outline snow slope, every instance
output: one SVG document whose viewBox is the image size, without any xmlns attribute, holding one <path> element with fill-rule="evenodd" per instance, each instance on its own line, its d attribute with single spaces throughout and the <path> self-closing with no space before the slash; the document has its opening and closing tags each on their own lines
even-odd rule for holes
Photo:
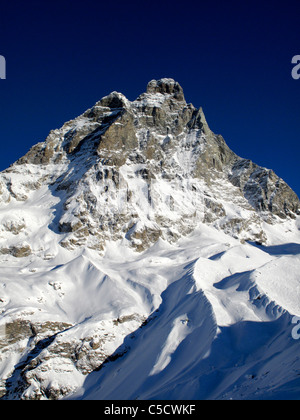
<svg viewBox="0 0 300 420">
<path fill-rule="evenodd" d="M 138 253 L 131 249 L 126 240 L 108 242 L 103 256 L 91 249 L 81 248 L 71 251 L 58 246 L 58 233 L 49 228 L 56 216 L 52 209 L 56 201 L 47 188 L 41 188 L 32 193 L 25 203 L 10 203 L 10 213 L 1 208 L 2 226 L 27 224 L 27 234 L 20 230 L 18 240 L 23 237 L 25 244 L 28 236 L 34 253 L 21 259 L 8 255 L 1 255 L 0 302 L 0 339 L 4 345 L 1 353 L 0 374 L 3 398 L 13 399 L 28 398 L 48 399 L 65 397 L 75 392 L 70 398 L 82 399 L 160 399 L 297 398 L 300 394 L 299 342 L 292 338 L 293 316 L 300 315 L 300 247 L 299 218 L 264 226 L 269 239 L 266 246 L 241 242 L 210 225 L 200 224 L 197 230 L 173 244 L 160 240 L 145 252 Z M 2 236 L 13 242 L 15 235 L 4 230 Z"/>
<path fill-rule="evenodd" d="M 300 315 L 300 250 L 299 219 L 265 226 L 270 242 L 265 246 L 249 242 L 244 244 L 214 227 L 201 224 L 197 230 L 172 245 L 161 239 L 144 253 L 136 253 L 124 240 L 108 242 L 104 255 L 92 250 L 83 248 L 71 251 L 57 246 L 56 233 L 48 229 L 46 209 L 49 205 L 45 191 L 41 189 L 34 193 L 25 213 L 27 225 L 33 229 L 38 207 L 40 211 L 40 228 L 36 243 L 36 253 L 20 259 L 7 255 L 1 257 L 0 302 L 1 317 L 0 324 L 1 339 L 5 346 L 1 353 L 0 372 L 4 399 L 49 399 L 66 397 L 78 399 L 195 399 L 299 398 L 300 393 L 300 376 L 299 342 L 292 338 L 293 316 Z M 38 250 L 42 241 L 44 249 Z"/>
<path fill-rule="evenodd" d="M 118 352 L 122 349 L 127 352 L 115 361 L 108 361 L 100 371 L 88 375 L 81 389 L 70 398 L 81 399 L 288 399 L 298 399 L 300 395 L 300 377 L 299 342 L 293 339 L 291 334 L 293 327 L 292 316 L 300 313 L 299 242 L 288 245 L 276 245 L 265 247 L 250 244 L 242 245 L 220 233 L 203 226 L 201 230 L 172 248 L 162 243 L 147 252 L 144 258 L 165 258 L 174 265 L 174 271 L 167 274 L 168 285 L 161 295 L 161 303 L 146 325 L 127 337 Z M 292 282 L 285 281 L 287 265 Z M 298 233 L 289 235 L 295 240 Z"/>
</svg>

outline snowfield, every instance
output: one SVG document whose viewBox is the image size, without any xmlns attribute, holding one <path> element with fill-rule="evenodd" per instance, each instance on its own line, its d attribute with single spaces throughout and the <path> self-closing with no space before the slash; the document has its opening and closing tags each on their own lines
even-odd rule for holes
<svg viewBox="0 0 300 420">
<path fill-rule="evenodd" d="M 250 242 L 244 244 L 216 228 L 201 224 L 196 231 L 174 244 L 169 244 L 161 239 L 144 253 L 137 253 L 128 246 L 126 240 L 108 243 L 103 257 L 91 249 L 79 249 L 72 252 L 57 246 L 56 234 L 48 229 L 49 219 L 47 195 L 42 189 L 35 193 L 35 206 L 31 200 L 23 213 L 17 205 L 10 221 L 18 223 L 26 217 L 26 223 L 33 232 L 37 216 L 40 227 L 36 241 L 36 253 L 20 260 L 8 255 L 1 257 L 0 302 L 0 339 L 5 340 L 7 326 L 16 321 L 30 322 L 32 330 L 51 322 L 60 326 L 59 331 L 35 334 L 20 341 L 8 351 L 1 351 L 0 370 L 3 385 L 14 382 L 9 398 L 20 398 L 20 383 L 24 383 L 21 398 L 44 398 L 41 389 L 57 390 L 59 398 L 84 399 L 263 399 L 300 398 L 300 342 L 292 338 L 293 316 L 300 316 L 300 250 L 299 219 L 264 226 L 269 238 L 269 245 L 263 246 Z M 75 363 L 72 351 L 80 353 Z M 41 243 L 45 251 L 38 253 Z"/>
<path fill-rule="evenodd" d="M 82 115 L 51 132 L 44 143 L 39 143 L 7 170 L 0 173 L 0 399 L 15 400 L 97 399 L 101 400 L 166 399 L 182 400 L 203 399 L 300 399 L 300 201 L 289 186 L 272 171 L 237 156 L 227 145 L 224 139 L 210 130 L 202 110 L 186 103 L 181 86 L 171 78 L 150 81 L 146 92 L 130 103 L 121 93 L 114 92 L 103 98 Z"/>
<path fill-rule="evenodd" d="M 116 361 L 107 363 L 100 371 L 89 375 L 81 388 L 72 398 L 81 399 L 299 399 L 300 375 L 299 341 L 292 339 L 292 316 L 300 312 L 299 299 L 299 261 L 300 247 L 297 243 L 264 247 L 253 244 L 242 245 L 220 233 L 203 226 L 201 230 L 182 241 L 175 247 L 160 243 L 144 254 L 143 259 L 151 259 L 163 273 L 168 285 L 161 295 L 161 303 L 147 325 L 127 337 L 121 347 L 128 351 Z M 298 233 L 290 236 L 295 240 Z"/>
</svg>

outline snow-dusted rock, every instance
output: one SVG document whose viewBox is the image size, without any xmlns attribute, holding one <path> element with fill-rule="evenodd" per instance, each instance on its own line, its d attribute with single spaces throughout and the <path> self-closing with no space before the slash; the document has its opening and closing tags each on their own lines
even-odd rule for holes
<svg viewBox="0 0 300 420">
<path fill-rule="evenodd" d="M 133 102 L 128 101 L 121 93 L 114 92 L 100 100 L 95 106 L 76 119 L 65 124 L 61 129 L 52 131 L 45 142 L 35 146 L 20 160 L 1 175 L 2 205 L 3 209 L 16 202 L 29 202 L 32 194 L 43 186 L 47 186 L 49 198 L 54 197 L 58 203 L 51 208 L 55 217 L 49 228 L 61 235 L 60 245 L 68 249 L 83 246 L 102 251 L 107 240 L 125 239 L 140 252 L 155 243 L 159 237 L 171 242 L 196 228 L 199 222 L 213 223 L 243 240 L 255 240 L 262 241 L 266 238 L 261 225 L 262 221 L 273 222 L 278 217 L 282 219 L 293 217 L 300 212 L 299 200 L 295 193 L 271 171 L 260 167 L 248 160 L 239 158 L 228 147 L 222 137 L 211 132 L 205 118 L 202 108 L 198 110 L 185 102 L 182 87 L 172 79 L 162 79 L 149 82 L 146 92 Z M 235 204 L 228 213 L 225 206 Z"/>
</svg>

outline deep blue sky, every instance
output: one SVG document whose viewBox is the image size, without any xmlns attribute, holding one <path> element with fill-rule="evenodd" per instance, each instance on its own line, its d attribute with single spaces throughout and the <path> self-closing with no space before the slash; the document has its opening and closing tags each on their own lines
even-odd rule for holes
<svg viewBox="0 0 300 420">
<path fill-rule="evenodd" d="M 5 56 L 7 63 L 7 80 L 0 80 L 0 136 L 2 147 L 0 157 L 0 170 L 4 169 L 27 152 L 32 145 L 45 139 L 51 129 L 59 128 L 63 123 L 77 116 L 113 90 L 120 91 L 132 100 L 145 91 L 148 80 L 171 76 L 182 85 L 187 102 L 203 107 L 209 125 L 215 133 L 222 134 L 230 147 L 240 156 L 251 159 L 261 165 L 272 169 L 280 176 L 300 195 L 299 163 L 300 149 L 300 80 L 291 78 L 292 56 L 300 54 L 300 2 L 288 0 L 281 2 L 261 0 L 217 1 L 171 1 L 167 0 L 139 1 L 75 1 L 59 0 L 45 1 L 3 0 L 0 7 L 0 55 Z"/>
</svg>

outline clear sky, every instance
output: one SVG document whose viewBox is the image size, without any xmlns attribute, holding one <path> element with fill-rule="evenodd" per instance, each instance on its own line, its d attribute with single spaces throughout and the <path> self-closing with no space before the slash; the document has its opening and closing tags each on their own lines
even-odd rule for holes
<svg viewBox="0 0 300 420">
<path fill-rule="evenodd" d="M 281 2 L 266 0 L 212 1 L 171 1 L 167 0 L 139 1 L 66 0 L 38 1 L 3 0 L 0 7 L 0 54 L 7 59 L 7 80 L 0 80 L 0 136 L 2 147 L 0 158 L 0 170 L 4 169 L 28 151 L 30 147 L 46 138 L 50 130 L 61 127 L 64 122 L 76 117 L 104 96 L 115 90 L 124 93 L 130 101 L 146 90 L 147 81 L 164 77 L 172 77 L 182 85 L 187 101 L 198 107 L 202 106 L 211 129 L 218 134 L 222 134 L 229 146 L 239 155 L 274 170 L 300 195 L 299 163 L 300 151 L 300 81 L 292 78 L 292 57 L 300 54 L 300 1 L 285 0 Z"/>
</svg>

